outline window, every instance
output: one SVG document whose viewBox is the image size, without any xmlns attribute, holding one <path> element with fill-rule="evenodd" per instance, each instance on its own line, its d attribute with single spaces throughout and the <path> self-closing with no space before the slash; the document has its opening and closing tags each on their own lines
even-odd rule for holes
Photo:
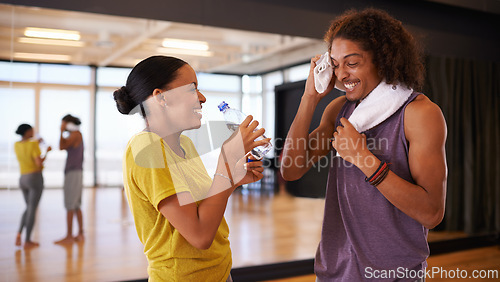
<svg viewBox="0 0 500 282">
<path fill-rule="evenodd" d="M 244 75 L 242 78 L 242 92 L 245 94 L 258 94 L 262 93 L 262 77 L 260 76 L 252 76 Z"/>
<path fill-rule="evenodd" d="M 4 62 L 0 62 L 0 81 L 19 82 L 36 82 L 38 78 L 38 64 L 34 63 L 20 63 Z"/>
<path fill-rule="evenodd" d="M 108 86 L 117 88 L 125 85 L 128 76 L 132 69 L 130 68 L 118 68 L 106 67 L 102 67 L 97 69 L 97 85 L 100 87 Z"/>
<path fill-rule="evenodd" d="M 62 84 L 77 85 L 89 85 L 91 81 L 91 68 L 87 66 L 64 65 L 48 64 L 40 64 L 40 78 L 39 82 L 46 83 Z"/>
<path fill-rule="evenodd" d="M 133 135 L 144 129 L 145 125 L 144 121 L 139 114 L 127 116 L 118 112 L 111 90 L 100 90 L 97 92 L 96 103 L 96 143 L 97 181 L 98 185 L 111 186 L 121 186 L 123 182 L 122 173 L 122 160 L 125 149 L 128 142 Z"/>
<path fill-rule="evenodd" d="M 266 130 L 266 136 L 269 137 L 274 138 L 275 134 L 275 91 L 274 93 L 275 86 L 279 85 L 283 83 L 283 71 L 275 71 L 262 76 L 263 84 L 263 89 L 264 89 L 262 97 L 263 101 L 262 106 L 263 122 L 263 126 Z M 269 158 L 274 156 L 274 149 L 268 155 Z M 270 141 L 274 144 L 274 140 Z"/>
<path fill-rule="evenodd" d="M 52 146 L 53 150 L 50 154 L 45 163 L 44 175 L 45 186 L 62 187 L 64 173 L 64 169 L 67 153 L 58 149 L 60 134 L 61 120 L 67 113 L 77 117 L 81 120 L 80 130 L 82 134 L 85 149 L 84 152 L 84 170 L 83 174 L 84 182 L 84 186 L 93 186 L 93 154 L 91 144 L 92 137 L 91 133 L 90 102 L 90 91 L 79 89 L 65 89 L 43 88 L 40 93 L 40 132 L 43 133 L 43 137 L 47 144 Z"/>
<path fill-rule="evenodd" d="M 310 64 L 304 64 L 292 67 L 287 70 L 286 69 L 287 78 L 287 82 L 293 82 L 302 80 L 306 80 L 309 74 L 310 66 Z"/>
<path fill-rule="evenodd" d="M 239 76 L 233 75 L 211 74 L 207 73 L 197 73 L 198 84 L 199 86 L 198 88 L 203 91 L 231 92 L 241 92 L 241 79 Z"/>
<path fill-rule="evenodd" d="M 105 186 L 119 186 L 123 185 L 122 169 L 122 160 L 125 149 L 128 142 L 133 135 L 141 131 L 145 126 L 144 120 L 139 114 L 127 116 L 118 112 L 113 96 L 113 91 L 118 88 L 126 84 L 127 78 L 131 70 L 130 68 L 121 68 L 103 67 L 97 69 L 97 83 L 99 87 L 96 98 L 96 148 L 97 184 Z"/>
<path fill-rule="evenodd" d="M 20 174 L 19 169 L 19 165 L 14 150 L 14 143 L 22 138 L 14 132 L 20 124 L 25 123 L 35 127 L 35 91 L 30 88 L 16 88 L 0 87 L 0 106 L 1 104 L 0 118 L 2 125 L 0 128 L 0 187 L 7 188 L 18 187 L 18 183 Z M 35 128 L 35 134 L 38 130 Z"/>
<path fill-rule="evenodd" d="M 252 115 L 254 119 L 258 121 L 261 125 L 263 124 L 262 117 L 263 119 L 262 112 L 262 76 L 252 76 L 244 75 L 242 78 L 242 90 L 243 94 L 242 99 L 242 111 L 246 114 Z"/>
</svg>

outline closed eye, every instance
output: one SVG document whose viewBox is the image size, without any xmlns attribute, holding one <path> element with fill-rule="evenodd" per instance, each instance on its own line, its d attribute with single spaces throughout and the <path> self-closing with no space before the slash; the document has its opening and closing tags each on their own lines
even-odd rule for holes
<svg viewBox="0 0 500 282">
<path fill-rule="evenodd" d="M 189 90 L 191 92 L 197 92 L 199 91 L 196 84 L 195 83 L 191 83 L 191 86 Z"/>
</svg>

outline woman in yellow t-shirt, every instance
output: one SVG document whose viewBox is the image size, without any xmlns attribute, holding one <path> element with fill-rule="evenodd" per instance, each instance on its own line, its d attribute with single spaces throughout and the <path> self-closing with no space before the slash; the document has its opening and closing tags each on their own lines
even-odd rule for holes
<svg viewBox="0 0 500 282">
<path fill-rule="evenodd" d="M 202 104 L 207 100 L 197 88 L 198 83 L 195 71 L 185 62 L 177 58 L 162 56 L 154 56 L 146 59 L 135 66 L 129 75 L 125 86 L 115 91 L 114 96 L 119 113 L 126 114 L 141 113 L 146 123 L 146 128 L 131 138 L 125 151 L 123 164 L 124 184 L 129 206 L 133 215 L 138 236 L 144 246 L 144 252 L 148 260 L 149 281 L 231 281 L 231 253 L 228 239 L 229 229 L 223 217 L 229 197 L 237 186 L 262 179 L 262 161 L 247 162 L 246 153 L 255 147 L 266 143 L 270 140 L 253 141 L 264 133 L 263 129 L 256 130 L 258 123 L 250 116 L 240 125 L 238 130 L 223 145 L 216 164 L 216 172 L 213 179 L 209 176 L 191 140 L 181 133 L 185 130 L 200 128 Z"/>
<path fill-rule="evenodd" d="M 15 143 L 14 149 L 19 163 L 21 175 L 20 180 L 20 188 L 23 194 L 24 199 L 26 203 L 26 209 L 22 215 L 20 227 L 17 234 L 15 243 L 18 247 L 22 245 L 21 234 L 25 226 L 26 228 L 26 234 L 24 248 L 38 247 L 39 243 L 31 241 L 31 234 L 35 219 L 36 210 L 44 187 L 43 182 L 42 170 L 46 155 L 42 158 L 38 140 L 34 140 L 32 139 L 34 135 L 33 128 L 27 124 L 21 124 L 16 131 L 16 134 L 22 135 L 22 140 Z M 52 149 L 49 145 L 46 152 L 48 152 Z"/>
</svg>

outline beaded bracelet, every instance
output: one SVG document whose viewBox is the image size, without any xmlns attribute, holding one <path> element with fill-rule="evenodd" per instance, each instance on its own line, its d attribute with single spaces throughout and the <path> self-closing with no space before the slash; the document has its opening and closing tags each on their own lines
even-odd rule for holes
<svg viewBox="0 0 500 282">
<path fill-rule="evenodd" d="M 227 176 L 223 174 L 219 173 L 215 173 L 214 175 L 215 177 L 215 175 L 220 176 L 228 180 L 229 180 L 230 184 L 233 185 L 234 185 L 232 179 Z"/>
</svg>

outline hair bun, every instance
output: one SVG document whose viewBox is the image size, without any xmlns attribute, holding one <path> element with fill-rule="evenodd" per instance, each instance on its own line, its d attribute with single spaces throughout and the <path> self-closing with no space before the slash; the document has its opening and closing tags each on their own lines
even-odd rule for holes
<svg viewBox="0 0 500 282">
<path fill-rule="evenodd" d="M 25 133 L 30 129 L 32 129 L 32 126 L 28 124 L 23 124 L 19 125 L 15 133 L 19 135 L 24 136 Z"/>
<path fill-rule="evenodd" d="M 114 91 L 113 95 L 118 111 L 123 114 L 128 114 L 137 106 L 137 102 L 133 101 L 129 94 L 129 93 L 125 86 L 123 86 L 115 91 Z"/>
</svg>

